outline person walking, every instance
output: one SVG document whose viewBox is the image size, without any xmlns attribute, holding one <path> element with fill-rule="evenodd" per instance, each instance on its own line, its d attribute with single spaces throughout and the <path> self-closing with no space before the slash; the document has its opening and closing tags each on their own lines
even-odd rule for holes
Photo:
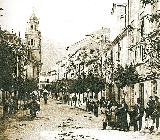
<svg viewBox="0 0 160 140">
<path fill-rule="evenodd" d="M 45 89 L 43 92 L 44 104 L 47 104 L 48 96 L 48 91 Z"/>
<path fill-rule="evenodd" d="M 76 93 L 72 98 L 73 103 L 74 101 L 74 105 L 76 108 L 77 98 Z"/>
<path fill-rule="evenodd" d="M 145 110 L 143 105 L 142 104 L 142 103 L 138 97 L 137 103 L 139 104 L 137 104 L 138 114 L 137 118 L 138 124 L 138 130 L 141 131 L 142 125 L 142 119 L 144 115 L 144 110 Z"/>
<path fill-rule="evenodd" d="M 155 117 L 156 128 L 158 131 L 159 125 L 160 111 L 160 106 L 159 97 L 155 96 L 155 109 L 153 113 L 154 114 L 156 115 L 154 115 Z"/>
<path fill-rule="evenodd" d="M 93 108 L 94 112 L 94 114 L 97 118 L 98 116 L 98 102 L 96 100 L 93 105 L 94 109 Z"/>
<path fill-rule="evenodd" d="M 116 129 L 120 129 L 121 123 L 121 104 L 118 104 L 117 108 L 115 112 L 116 118 Z"/>
<path fill-rule="evenodd" d="M 107 108 L 105 111 L 105 116 L 103 120 L 103 126 L 102 130 L 105 130 L 108 125 L 109 119 L 109 110 Z"/>
<path fill-rule="evenodd" d="M 40 106 L 36 100 L 35 99 L 31 99 L 33 100 L 29 103 L 30 109 L 30 114 L 32 119 L 36 117 L 37 113 L 37 111 L 40 111 Z"/>
<path fill-rule="evenodd" d="M 132 125 L 134 127 L 134 131 L 138 131 L 138 126 L 137 122 L 138 114 L 138 109 L 137 105 L 133 105 L 132 107 L 131 105 L 131 109 L 132 110 L 128 111 L 130 119 L 129 128 L 129 130 Z"/>
<path fill-rule="evenodd" d="M 126 103 L 124 98 L 122 98 L 121 105 L 121 125 L 120 130 L 127 131 L 128 131 L 128 124 L 127 117 L 128 109 L 128 105 Z"/>
<path fill-rule="evenodd" d="M 155 109 L 155 100 L 154 100 L 152 95 L 151 97 L 150 95 L 149 100 L 147 103 L 145 111 L 146 113 L 145 120 L 146 118 L 146 128 L 150 130 L 150 133 L 152 133 L 154 129 L 155 117 L 155 111 L 154 113 Z"/>
</svg>

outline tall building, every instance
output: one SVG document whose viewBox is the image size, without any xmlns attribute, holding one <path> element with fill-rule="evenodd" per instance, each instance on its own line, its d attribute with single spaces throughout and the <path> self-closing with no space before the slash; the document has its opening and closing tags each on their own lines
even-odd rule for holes
<svg viewBox="0 0 160 140">
<path fill-rule="evenodd" d="M 115 3 L 113 4 L 112 13 L 113 17 L 114 17 L 118 27 L 111 30 L 111 34 L 113 37 L 111 52 L 112 50 L 112 58 L 115 65 L 119 64 L 124 67 L 131 64 L 135 67 L 139 75 L 139 78 L 135 84 L 134 82 L 131 84 L 126 86 L 120 91 L 120 95 L 124 98 L 125 97 L 127 101 L 130 106 L 134 105 L 139 98 L 142 104 L 146 105 L 147 101 L 150 96 L 156 96 L 160 97 L 160 85 L 159 74 L 160 76 L 159 70 L 157 70 L 159 63 L 159 57 L 156 57 L 156 53 L 155 49 L 158 44 L 156 41 L 156 37 L 159 37 L 159 16 L 160 3 L 159 1 L 133 0 L 126 0 L 126 4 L 119 4 Z M 152 41 L 156 42 L 153 46 Z M 118 93 L 115 88 L 116 95 Z"/>
<path fill-rule="evenodd" d="M 28 24 L 27 30 L 25 34 L 26 43 L 28 50 L 28 60 L 30 60 L 27 70 L 27 74 L 29 78 L 33 78 L 38 79 L 40 71 L 41 71 L 41 33 L 39 29 L 39 20 L 36 16 L 34 12 L 30 17 Z"/>
<path fill-rule="evenodd" d="M 108 44 L 110 36 L 110 29 L 108 28 L 102 27 L 102 28 L 98 30 L 88 34 L 86 34 L 86 38 L 77 42 L 72 45 L 67 47 L 68 55 L 68 63 L 69 67 L 68 78 L 75 78 L 81 74 L 83 72 L 87 73 L 90 71 L 97 71 L 97 75 L 98 74 L 102 73 L 101 69 L 102 68 L 94 66 L 98 63 L 103 63 L 100 61 L 104 61 L 101 59 L 104 58 L 104 53 L 103 55 L 104 50 L 108 47 Z M 84 66 L 87 65 L 86 67 Z M 97 62 L 98 61 L 100 62 Z"/>
</svg>

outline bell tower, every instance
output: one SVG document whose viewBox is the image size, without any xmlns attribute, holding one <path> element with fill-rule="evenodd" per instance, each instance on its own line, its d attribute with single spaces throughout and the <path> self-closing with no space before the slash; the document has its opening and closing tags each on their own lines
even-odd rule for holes
<svg viewBox="0 0 160 140">
<path fill-rule="evenodd" d="M 41 71 L 41 33 L 39 29 L 39 20 L 36 16 L 34 12 L 33 12 L 30 18 L 29 17 L 28 25 L 25 35 L 26 43 L 28 50 L 28 58 L 30 61 L 30 65 L 32 68 L 31 72 L 30 75 L 29 73 L 30 77 L 38 79 L 40 71 Z"/>
</svg>

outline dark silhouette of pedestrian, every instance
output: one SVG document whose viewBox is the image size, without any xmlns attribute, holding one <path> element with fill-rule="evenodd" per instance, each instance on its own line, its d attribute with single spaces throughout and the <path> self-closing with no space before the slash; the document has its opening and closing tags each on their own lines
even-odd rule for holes
<svg viewBox="0 0 160 140">
<path fill-rule="evenodd" d="M 138 124 L 138 130 L 140 131 L 142 127 L 142 117 L 143 119 L 145 109 L 144 106 L 143 106 L 141 101 L 139 100 L 137 100 L 138 105 L 137 103 L 138 114 L 137 118 Z"/>
<path fill-rule="evenodd" d="M 120 130 L 127 131 L 128 131 L 128 124 L 127 117 L 128 109 L 128 105 L 126 103 L 124 98 L 122 98 L 121 105 L 121 125 Z"/>
<path fill-rule="evenodd" d="M 109 119 L 109 110 L 107 108 L 105 111 L 105 116 L 103 120 L 103 126 L 102 130 L 105 130 L 108 125 Z"/>
<path fill-rule="evenodd" d="M 121 111 L 120 107 L 121 109 L 121 104 L 118 104 L 117 108 L 115 112 L 116 114 L 115 113 L 116 117 L 116 129 L 120 129 L 121 125 Z"/>
<path fill-rule="evenodd" d="M 45 89 L 43 92 L 44 104 L 47 104 L 48 96 L 48 91 Z"/>
<path fill-rule="evenodd" d="M 94 114 L 97 118 L 98 116 L 98 103 L 96 101 L 93 105 L 94 109 Z"/>
<path fill-rule="evenodd" d="M 134 127 L 134 131 L 138 131 L 138 126 L 137 122 L 138 118 L 138 109 L 137 105 L 133 105 L 135 106 L 131 106 L 131 110 L 129 111 L 128 112 L 130 117 L 129 130 L 132 125 Z"/>
<path fill-rule="evenodd" d="M 159 123 L 160 113 L 160 106 L 159 97 L 155 96 L 155 109 L 153 113 L 155 118 L 156 125 L 156 129 L 160 128 L 159 127 Z"/>
</svg>

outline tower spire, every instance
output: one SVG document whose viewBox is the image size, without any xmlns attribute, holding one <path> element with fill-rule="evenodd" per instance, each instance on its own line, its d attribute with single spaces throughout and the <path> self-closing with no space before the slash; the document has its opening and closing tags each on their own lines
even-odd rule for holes
<svg viewBox="0 0 160 140">
<path fill-rule="evenodd" d="M 35 7 L 32 7 L 32 14 L 36 15 L 35 14 Z"/>
<path fill-rule="evenodd" d="M 27 43 L 29 50 L 30 48 L 30 55 L 29 57 L 31 58 L 31 62 L 33 67 L 32 68 L 32 74 L 30 74 L 34 77 L 32 78 L 38 78 L 39 73 L 41 70 L 41 65 L 40 67 L 41 61 L 41 33 L 39 29 L 39 20 L 36 16 L 34 12 L 34 10 L 30 18 L 28 24 L 28 28 L 26 29 L 28 29 L 25 35 L 26 41 L 26 45 Z"/>
</svg>

